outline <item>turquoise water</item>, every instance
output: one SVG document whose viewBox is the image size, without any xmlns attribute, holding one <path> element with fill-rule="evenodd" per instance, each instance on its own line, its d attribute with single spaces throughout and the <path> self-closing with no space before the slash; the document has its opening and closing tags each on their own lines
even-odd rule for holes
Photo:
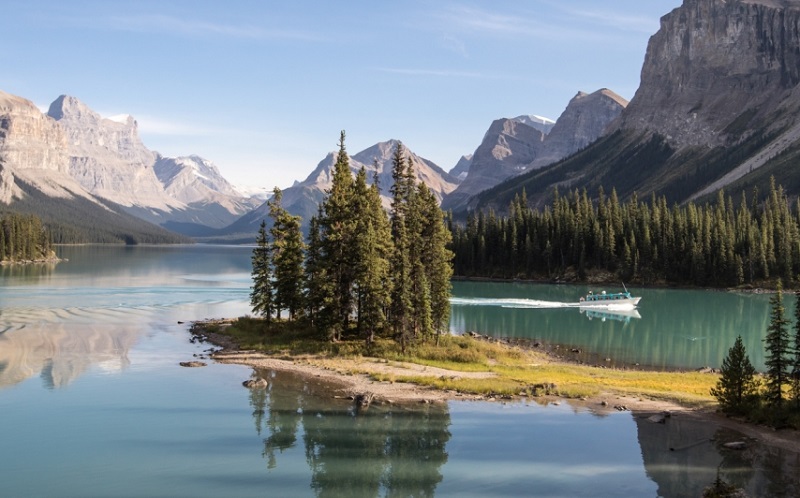
<svg viewBox="0 0 800 498">
<path fill-rule="evenodd" d="M 348 400 L 331 399 L 332 386 L 281 372 L 260 372 L 272 381 L 269 390 L 252 392 L 240 386 L 253 372 L 242 366 L 210 364 L 203 368 L 181 368 L 177 363 L 202 357 L 209 346 L 189 343 L 186 321 L 248 313 L 250 248 L 197 246 L 124 248 L 86 246 L 61 249 L 70 260 L 52 267 L 3 268 L 0 280 L 0 496 L 124 496 L 698 496 L 720 468 L 725 478 L 748 488 L 752 496 L 794 496 L 798 486 L 798 454 L 784 454 L 753 443 L 750 451 L 734 454 L 719 446 L 742 436 L 677 416 L 665 425 L 651 423 L 630 414 L 574 404 L 540 405 L 533 402 L 455 402 L 437 405 L 377 406 L 358 412 Z M 453 329 L 512 331 L 512 335 L 575 343 L 589 331 L 584 344 L 617 347 L 617 339 L 597 340 L 596 336 L 643 331 L 650 315 L 645 303 L 664 296 L 643 291 L 642 319 L 588 319 L 577 311 L 507 308 L 488 303 L 454 305 Z M 568 303 L 583 288 L 456 283 L 456 296 L 461 299 L 537 299 Z M 738 296 L 754 308 L 760 306 L 763 296 Z M 571 335 L 560 336 L 559 327 L 566 327 Z"/>
<path fill-rule="evenodd" d="M 643 297 L 635 313 L 621 314 L 582 311 L 575 307 L 567 307 L 591 290 L 599 292 L 605 289 L 600 287 L 489 282 L 453 282 L 454 298 L 451 329 L 458 332 L 471 331 L 503 337 L 523 338 L 570 346 L 594 353 L 605 363 L 606 358 L 623 365 L 639 364 L 660 368 L 685 368 L 718 367 L 737 337 L 741 334 L 752 363 L 759 369 L 763 369 L 764 361 L 763 341 L 769 321 L 770 295 L 701 290 L 649 289 L 629 288 L 633 295 Z M 796 300 L 793 294 L 785 294 L 786 317 L 792 319 Z M 610 292 L 622 291 L 621 287 L 606 289 Z"/>
</svg>

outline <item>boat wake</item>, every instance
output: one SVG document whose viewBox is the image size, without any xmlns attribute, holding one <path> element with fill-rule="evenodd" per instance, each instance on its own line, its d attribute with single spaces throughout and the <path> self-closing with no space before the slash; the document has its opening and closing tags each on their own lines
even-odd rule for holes
<svg viewBox="0 0 800 498">
<path fill-rule="evenodd" d="M 457 306 L 492 306 L 506 308 L 547 309 L 562 308 L 571 308 L 578 307 L 579 303 L 571 303 L 547 301 L 528 299 L 520 299 L 506 298 L 502 299 L 482 298 L 464 298 L 454 297 L 450 299 L 451 304 Z"/>
</svg>

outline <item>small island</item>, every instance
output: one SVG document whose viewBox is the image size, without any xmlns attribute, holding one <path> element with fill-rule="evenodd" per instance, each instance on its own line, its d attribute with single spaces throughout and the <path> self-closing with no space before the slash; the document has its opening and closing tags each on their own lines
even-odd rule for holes
<svg viewBox="0 0 800 498">
<path fill-rule="evenodd" d="M 52 247 L 50 236 L 38 216 L 13 213 L 0 213 L 0 265 L 16 264 L 49 263 L 59 261 Z"/>
</svg>

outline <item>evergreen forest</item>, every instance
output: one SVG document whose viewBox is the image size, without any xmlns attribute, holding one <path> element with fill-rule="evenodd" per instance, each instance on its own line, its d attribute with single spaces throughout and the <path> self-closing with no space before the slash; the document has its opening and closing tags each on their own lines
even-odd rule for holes
<svg viewBox="0 0 800 498">
<path fill-rule="evenodd" d="M 785 191 L 773 181 L 764 199 L 755 190 L 749 198 L 744 192 L 736 201 L 720 190 L 714 202 L 668 206 L 666 198 L 652 195 L 648 202 L 639 200 L 635 194 L 625 202 L 619 201 L 615 189 L 608 195 L 600 188 L 596 199 L 591 201 L 587 192 L 570 191 L 566 196 L 555 190 L 553 203 L 542 210 L 529 208 L 524 191 L 511 201 L 507 216 L 498 216 L 493 212 L 471 212 L 465 225 L 449 222 L 456 275 L 466 277 L 584 281 L 591 277 L 644 284 L 686 285 L 724 287 L 768 284 L 780 279 L 789 286 L 796 287 L 800 273 L 800 205 L 795 202 L 792 209 Z"/>
<path fill-rule="evenodd" d="M 53 256 L 50 236 L 44 228 L 40 219 L 36 216 L 11 213 L 0 214 L 0 262 L 16 262 L 42 260 Z"/>
<path fill-rule="evenodd" d="M 393 153 L 393 179 L 391 208 L 388 213 L 382 206 L 377 176 L 370 185 L 363 167 L 354 178 L 351 170 L 342 132 L 330 187 L 316 215 L 310 221 L 307 242 L 302 240 L 299 217 L 290 215 L 281 205 L 282 194 L 278 188 L 269 202 L 270 229 L 262 222 L 252 257 L 253 264 L 251 302 L 253 312 L 268 321 L 284 316 L 291 322 L 303 320 L 324 338 L 337 342 L 347 337 L 361 337 L 370 345 L 377 337 L 392 338 L 399 342 L 403 350 L 411 344 L 436 339 L 449 328 L 452 254 L 449 249 L 450 235 L 437 200 L 424 183 L 417 183 L 411 162 L 400 143 Z"/>
</svg>

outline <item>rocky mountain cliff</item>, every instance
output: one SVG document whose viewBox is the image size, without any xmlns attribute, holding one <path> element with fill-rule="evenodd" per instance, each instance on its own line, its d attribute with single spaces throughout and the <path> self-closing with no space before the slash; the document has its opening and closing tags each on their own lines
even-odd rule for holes
<svg viewBox="0 0 800 498">
<path fill-rule="evenodd" d="M 146 148 L 139 137 L 136 121 L 130 115 L 120 122 L 104 118 L 76 98 L 62 95 L 52 103 L 47 114 L 42 114 L 34 104 L 23 98 L 0 92 L 0 203 L 9 204 L 26 199 L 25 191 L 32 189 L 40 194 L 35 197 L 70 199 L 79 198 L 107 209 L 110 203 L 144 220 L 180 231 L 186 226 L 192 227 L 197 224 L 219 227 L 226 226 L 248 211 L 259 205 L 261 201 L 245 197 L 227 182 L 212 163 L 196 156 L 181 158 L 166 158 Z"/>
<path fill-rule="evenodd" d="M 553 187 L 586 188 L 595 196 L 600 185 L 608 192 L 613 187 L 623 199 L 636 191 L 641 198 L 653 192 L 665 196 L 672 202 L 708 198 L 721 188 L 736 194 L 756 188 L 766 193 L 771 175 L 791 193 L 800 193 L 800 179 L 792 167 L 800 157 L 800 87 L 800 0 L 684 0 L 683 5 L 662 17 L 660 29 L 650 40 L 641 74 L 641 84 L 634 97 L 604 138 L 572 157 L 541 170 L 534 171 L 496 187 L 475 199 L 473 206 L 503 208 L 512 197 L 524 188 L 533 204 L 546 202 Z"/>
<path fill-rule="evenodd" d="M 43 115 L 33 103 L 25 99 L 0 91 L 0 203 L 8 204 L 23 197 L 24 193 L 18 184 L 17 180 L 36 185 L 50 196 L 68 198 L 78 195 L 89 197 L 69 175 L 69 160 L 66 137 L 60 127 L 52 120 Z"/>
<path fill-rule="evenodd" d="M 283 191 L 282 205 L 293 215 L 301 216 L 305 227 L 312 216 L 316 215 L 319 203 L 323 200 L 325 190 L 331 188 L 333 169 L 337 153 L 331 152 L 323 159 L 306 179 Z M 371 185 L 376 172 L 382 196 L 383 206 L 388 209 L 390 205 L 390 190 L 393 184 L 392 177 L 392 156 L 397 145 L 398 140 L 389 140 L 374 145 L 350 157 L 350 167 L 354 176 L 362 167 L 366 169 L 368 182 Z M 418 181 L 426 184 L 438 199 L 453 191 L 460 181 L 444 171 L 434 163 L 419 156 L 406 148 L 406 157 L 411 159 Z M 224 230 L 226 234 L 255 234 L 261 221 L 268 216 L 268 209 L 265 203 Z"/>
<path fill-rule="evenodd" d="M 460 181 L 463 181 L 467 176 L 472 162 L 473 154 L 468 154 L 461 157 L 457 163 L 457 164 L 447 173 L 456 178 Z"/>
<path fill-rule="evenodd" d="M 493 122 L 473 156 L 467 176 L 455 191 L 444 199 L 442 205 L 444 209 L 460 210 L 465 208 L 473 196 L 507 179 L 551 164 L 585 147 L 602 135 L 626 106 L 628 102 L 609 90 L 603 89 L 591 94 L 579 93 L 573 98 L 557 121 L 551 126 L 544 119 L 544 125 L 528 116 L 511 119 L 500 119 Z"/>
</svg>

